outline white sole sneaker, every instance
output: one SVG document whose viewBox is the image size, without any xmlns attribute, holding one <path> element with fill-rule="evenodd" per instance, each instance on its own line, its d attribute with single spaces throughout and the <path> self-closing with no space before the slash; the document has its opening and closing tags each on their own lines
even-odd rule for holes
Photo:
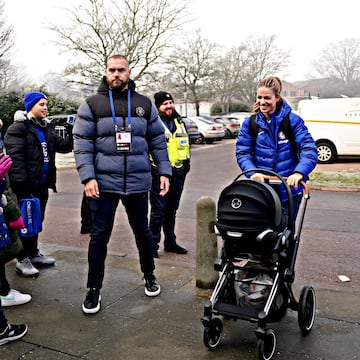
<svg viewBox="0 0 360 360">
<path fill-rule="evenodd" d="M 149 297 L 154 297 L 159 295 L 161 291 L 161 288 L 159 284 L 159 287 L 157 291 L 153 292 L 148 291 L 146 287 L 145 288 L 145 295 L 147 295 Z"/>
<path fill-rule="evenodd" d="M 18 291 L 14 289 L 11 289 L 7 296 L 0 296 L 1 299 L 1 303 L 2 307 L 6 307 L 20 305 L 25 304 L 31 301 L 32 297 L 28 294 L 23 294 Z"/>
<path fill-rule="evenodd" d="M 25 277 L 37 277 L 39 274 L 39 270 L 34 267 L 31 262 L 30 259 L 26 258 L 20 261 L 17 261 L 16 268 L 16 272 L 21 275 Z"/>
<path fill-rule="evenodd" d="M 88 308 L 84 306 L 84 302 L 82 305 L 82 311 L 86 314 L 94 314 L 100 311 L 101 305 L 101 295 L 99 295 L 98 303 L 96 307 L 94 308 Z"/>
<path fill-rule="evenodd" d="M 8 325 L 7 329 L 5 330 L 6 334 L 1 334 L 0 337 L 0 346 L 12 341 L 14 341 L 21 338 L 27 333 L 28 327 L 28 326 L 24 324 L 22 325 Z"/>
</svg>

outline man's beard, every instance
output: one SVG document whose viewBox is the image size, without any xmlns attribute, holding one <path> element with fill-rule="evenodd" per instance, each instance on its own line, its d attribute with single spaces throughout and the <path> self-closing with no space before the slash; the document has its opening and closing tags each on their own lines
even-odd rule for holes
<svg viewBox="0 0 360 360">
<path fill-rule="evenodd" d="M 123 82 L 125 81 L 120 80 L 120 84 L 116 85 L 112 84 L 112 89 L 117 89 L 121 91 L 128 85 L 128 82 Z"/>
</svg>

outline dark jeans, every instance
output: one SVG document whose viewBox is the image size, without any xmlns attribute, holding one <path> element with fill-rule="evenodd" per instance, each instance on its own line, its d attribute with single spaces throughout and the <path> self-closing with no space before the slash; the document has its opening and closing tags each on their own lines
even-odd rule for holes
<svg viewBox="0 0 360 360">
<path fill-rule="evenodd" d="M 152 273 L 155 268 L 153 256 L 153 241 L 151 232 L 148 223 L 148 193 L 121 196 L 114 194 L 107 194 L 101 193 L 99 200 L 89 199 L 89 203 L 92 221 L 92 227 L 88 255 L 89 272 L 88 273 L 87 287 L 101 289 L 105 271 L 105 261 L 107 254 L 107 245 L 110 239 L 113 227 L 116 209 L 120 200 L 124 206 L 127 214 L 130 225 L 134 234 L 138 250 L 141 269 L 142 273 Z"/>
<path fill-rule="evenodd" d="M 292 229 L 292 233 L 290 239 L 289 245 L 289 249 L 288 254 L 289 252 L 289 258 L 291 259 L 294 252 L 295 246 L 295 241 L 294 236 L 297 231 L 296 226 L 296 220 L 303 196 L 303 194 L 302 193 L 293 197 L 293 208 Z M 289 210 L 288 203 L 284 203 L 284 209 L 287 215 Z"/>
<path fill-rule="evenodd" d="M 296 227 L 295 229 L 297 215 L 299 210 L 300 206 L 303 196 L 303 194 L 302 193 L 295 196 L 293 196 L 293 217 L 292 221 L 293 233 L 295 233 L 296 229 Z M 287 202 L 283 205 L 284 207 L 285 212 L 287 215 L 289 210 L 288 203 L 289 202 Z"/>
<path fill-rule="evenodd" d="M 160 188 L 160 178 L 157 174 L 153 174 L 152 179 L 152 186 L 150 194 L 150 202 L 151 206 L 150 219 L 150 228 L 153 235 L 154 243 L 154 248 L 158 250 L 161 237 L 161 229 L 163 229 L 164 235 L 164 247 L 170 247 L 176 244 L 175 225 L 176 213 L 178 209 L 182 192 L 183 192 L 184 184 L 187 172 L 183 169 L 173 169 L 173 173 L 170 179 L 170 188 L 168 193 L 164 196 L 159 196 Z"/>
<path fill-rule="evenodd" d="M 18 260 L 22 260 L 27 257 L 31 258 L 37 255 L 38 249 L 38 235 L 28 237 L 20 237 L 22 242 L 23 248 L 21 252 L 17 257 Z M 33 196 L 39 198 L 40 202 L 42 221 L 44 221 L 45 211 L 49 196 L 48 188 L 45 186 L 37 191 L 32 193 Z"/>
</svg>

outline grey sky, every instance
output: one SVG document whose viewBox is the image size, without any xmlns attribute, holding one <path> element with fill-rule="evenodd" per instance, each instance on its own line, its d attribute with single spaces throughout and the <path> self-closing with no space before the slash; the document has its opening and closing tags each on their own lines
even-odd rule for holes
<svg viewBox="0 0 360 360">
<path fill-rule="evenodd" d="M 252 34 L 258 36 L 276 34 L 278 38 L 276 43 L 280 48 L 291 51 L 292 63 L 288 70 L 289 75 L 283 79 L 290 81 L 303 80 L 310 69 L 309 65 L 312 60 L 318 58 L 321 49 L 332 42 L 336 43 L 346 38 L 354 38 L 359 37 L 358 22 L 359 17 L 355 0 L 345 0 L 336 3 L 317 0 L 304 0 L 300 2 L 294 2 L 286 0 L 269 1 L 261 0 L 254 1 L 244 0 L 191 0 L 192 16 L 196 19 L 189 29 L 201 28 L 203 36 L 214 42 L 229 47 L 238 44 Z M 50 71 L 61 72 L 70 58 L 70 55 L 59 55 L 58 50 L 49 42 L 54 34 L 48 30 L 44 29 L 45 24 L 59 20 L 59 13 L 58 6 L 64 7 L 78 4 L 82 0 L 47 0 L 33 0 L 29 1 L 19 0 L 5 0 L 5 9 L 8 21 L 14 25 L 16 36 L 16 53 L 13 61 L 30 75 L 39 80 Z"/>
</svg>

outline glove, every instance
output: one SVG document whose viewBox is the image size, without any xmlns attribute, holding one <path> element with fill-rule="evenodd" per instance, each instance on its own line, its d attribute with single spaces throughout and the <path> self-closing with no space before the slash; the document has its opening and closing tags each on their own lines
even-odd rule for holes
<svg viewBox="0 0 360 360">
<path fill-rule="evenodd" d="M 4 179 L 6 176 L 13 163 L 10 157 L 10 156 L 7 155 L 3 153 L 1 153 L 0 156 L 0 179 Z"/>
<path fill-rule="evenodd" d="M 187 174 L 190 170 L 190 159 L 186 160 L 184 162 L 184 170 Z"/>
<path fill-rule="evenodd" d="M 23 229 L 25 227 L 22 217 L 23 216 L 19 216 L 19 218 L 13 221 L 10 221 L 9 224 L 9 228 L 12 230 L 16 230 Z"/>
</svg>

